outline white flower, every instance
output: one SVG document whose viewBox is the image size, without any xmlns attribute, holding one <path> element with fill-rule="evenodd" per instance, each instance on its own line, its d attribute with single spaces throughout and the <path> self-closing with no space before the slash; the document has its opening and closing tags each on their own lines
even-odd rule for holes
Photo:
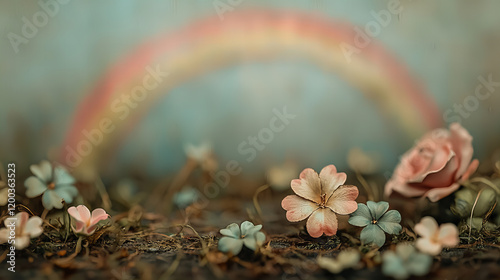
<svg viewBox="0 0 500 280">
<path fill-rule="evenodd" d="M 235 223 L 228 225 L 225 229 L 221 229 L 219 233 L 226 235 L 219 240 L 218 247 L 220 251 L 225 252 L 230 252 L 234 255 L 237 255 L 241 250 L 243 245 L 254 251 L 258 248 L 257 247 L 263 244 L 266 238 L 264 233 L 260 232 L 262 225 L 255 225 L 248 221 L 244 221 L 241 225 L 241 232 L 239 226 Z"/>
<path fill-rule="evenodd" d="M 322 268 L 325 269 L 334 274 L 337 274 L 343 271 L 344 269 L 353 268 L 357 266 L 361 258 L 360 254 L 357 250 L 351 249 L 346 249 L 348 250 L 341 251 L 335 259 L 332 258 L 322 257 L 321 256 L 317 258 L 318 265 Z"/>
<path fill-rule="evenodd" d="M 18 250 L 26 248 L 30 243 L 30 239 L 37 237 L 41 235 L 43 231 L 42 224 L 43 222 L 41 218 L 36 216 L 29 218 L 28 213 L 24 212 L 20 212 L 11 218 L 7 218 L 4 222 L 5 228 L 0 229 L 0 244 L 7 243 L 12 232 L 15 233 L 15 237 L 13 245 Z"/>
<path fill-rule="evenodd" d="M 210 171 L 214 171 L 218 169 L 218 164 L 214 157 L 212 146 L 209 143 L 205 142 L 200 145 L 196 146 L 191 144 L 185 144 L 184 149 L 187 157 L 197 162 L 201 166 L 203 170 Z"/>
<path fill-rule="evenodd" d="M 43 194 L 42 199 L 42 203 L 45 209 L 50 210 L 54 208 L 61 209 L 63 206 L 63 202 L 67 203 L 71 203 L 73 199 L 78 193 L 78 191 L 74 185 L 76 181 L 63 167 L 59 166 L 54 167 L 47 161 L 43 161 L 37 165 L 31 165 L 30 169 L 34 175 L 25 180 L 25 186 L 27 187 L 26 196 L 32 198 Z"/>
<path fill-rule="evenodd" d="M 419 276 L 423 276 L 429 273 L 433 260 L 431 256 L 418 252 L 411 244 L 401 243 L 396 246 L 395 251 L 386 251 L 382 256 L 383 261 L 382 272 L 386 275 L 398 279 L 406 279 L 412 275 Z"/>
<path fill-rule="evenodd" d="M 423 237 L 416 240 L 416 247 L 422 252 L 432 255 L 437 255 L 442 252 L 443 247 L 453 247 L 459 244 L 459 236 L 458 228 L 453 224 L 449 223 L 443 224 L 439 226 L 434 218 L 428 216 L 421 219 L 420 223 L 416 224 L 414 229 L 416 233 Z"/>
</svg>

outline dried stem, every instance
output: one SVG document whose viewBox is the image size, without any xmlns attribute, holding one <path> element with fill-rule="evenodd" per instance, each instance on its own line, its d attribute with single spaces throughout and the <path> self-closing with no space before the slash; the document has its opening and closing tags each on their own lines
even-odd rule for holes
<svg viewBox="0 0 500 280">
<path fill-rule="evenodd" d="M 473 214 L 479 198 L 483 190 L 482 188 L 478 193 L 476 197 L 475 201 L 471 210 L 470 218 L 469 229 L 468 243 L 470 243 L 470 239 L 472 228 L 472 226 Z"/>
<path fill-rule="evenodd" d="M 375 201 L 375 197 L 373 192 L 371 188 L 368 184 L 367 182 L 361 174 L 356 170 L 355 169 L 356 176 L 358 180 L 365 190 L 367 194 L 368 200 L 370 200 Z"/>
<path fill-rule="evenodd" d="M 269 188 L 269 185 L 266 184 L 258 188 L 255 193 L 253 197 L 253 200 L 254 206 L 256 210 L 260 220 L 263 221 L 263 217 L 262 212 L 260 205 L 258 201 L 258 195 L 262 192 Z"/>
<path fill-rule="evenodd" d="M 101 196 L 102 202 L 102 206 L 106 211 L 110 211 L 111 209 L 112 204 L 108 193 L 104 184 L 101 178 L 99 177 L 98 177 L 95 183 L 95 185 L 98 191 Z"/>
</svg>

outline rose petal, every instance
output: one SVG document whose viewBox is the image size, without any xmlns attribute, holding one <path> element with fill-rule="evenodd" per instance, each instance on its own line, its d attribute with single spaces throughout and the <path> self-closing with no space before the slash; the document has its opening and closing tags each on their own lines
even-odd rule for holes
<svg viewBox="0 0 500 280">
<path fill-rule="evenodd" d="M 385 194 L 388 198 L 392 193 L 394 191 L 406 197 L 412 197 L 421 196 L 427 192 L 429 188 L 426 188 L 417 184 L 409 184 L 400 180 L 401 179 L 392 179 L 387 182 L 387 183 L 385 187 Z"/>
<path fill-rule="evenodd" d="M 422 252 L 433 256 L 437 255 L 442 251 L 442 247 L 440 243 L 432 242 L 430 238 L 418 238 L 416 242 L 416 247 Z"/>
<path fill-rule="evenodd" d="M 428 216 L 424 217 L 423 217 L 419 223 L 415 225 L 414 229 L 415 233 L 419 234 L 421 236 L 430 238 L 436 233 L 438 229 L 438 225 L 434 218 Z"/>
<path fill-rule="evenodd" d="M 302 171 L 300 175 L 300 179 L 294 179 L 291 183 L 291 187 L 295 193 L 299 196 L 309 200 L 317 203 L 321 203 L 321 188 L 319 176 L 315 171 L 310 168 L 307 168 Z"/>
<path fill-rule="evenodd" d="M 336 213 L 341 214 L 350 214 L 357 210 L 358 205 L 355 200 L 359 196 L 359 191 L 356 186 L 348 185 L 342 185 L 336 189 L 332 195 L 328 200 L 326 204 L 330 209 Z"/>
<path fill-rule="evenodd" d="M 458 168 L 456 171 L 455 181 L 456 180 L 461 177 L 466 171 L 472 159 L 473 154 L 473 150 L 472 143 L 473 137 L 469 134 L 467 130 L 458 123 L 452 123 L 449 128 L 450 134 L 449 141 L 450 141 L 457 156 L 458 164 Z"/>
<path fill-rule="evenodd" d="M 52 179 L 52 167 L 50 163 L 45 160 L 40 163 L 41 164 L 36 165 L 32 165 L 31 164 L 30 169 L 34 175 L 41 179 L 43 182 L 47 183 L 51 181 Z"/>
<path fill-rule="evenodd" d="M 320 237 L 323 234 L 330 236 L 335 235 L 337 231 L 338 224 L 336 216 L 330 209 L 326 208 L 320 208 L 312 213 L 307 222 L 306 225 L 307 230 L 310 236 L 316 238 Z"/>
<path fill-rule="evenodd" d="M 479 161 L 476 159 L 472 161 L 465 172 L 460 179 L 460 180 L 464 181 L 466 180 L 475 172 L 479 165 Z"/>
<path fill-rule="evenodd" d="M 431 189 L 424 194 L 425 197 L 428 197 L 431 202 L 436 202 L 445 197 L 456 191 L 460 186 L 457 182 L 456 184 L 452 184 L 451 186 L 444 188 L 435 188 Z"/>
<path fill-rule="evenodd" d="M 32 176 L 25 180 L 25 185 L 27 189 L 26 192 L 26 196 L 30 198 L 36 197 L 40 195 L 47 190 L 47 186 L 46 183 L 42 182 L 40 178 L 33 176 Z"/>
<path fill-rule="evenodd" d="M 364 244 L 368 244 L 372 243 L 378 246 L 378 247 L 382 247 L 384 244 L 386 239 L 384 231 L 374 224 L 369 224 L 361 231 L 360 235 L 360 239 L 363 243 Z"/>
<path fill-rule="evenodd" d="M 456 156 L 453 156 L 448 162 L 444 168 L 438 172 L 428 174 L 422 182 L 421 184 L 427 187 L 434 188 L 440 188 L 447 187 L 454 183 L 455 181 L 454 175 L 458 167 L 458 162 Z"/>
<path fill-rule="evenodd" d="M 333 165 L 328 165 L 322 169 L 319 175 L 321 184 L 322 192 L 322 194 L 326 194 L 326 197 L 330 197 L 332 194 L 340 185 L 344 184 L 347 178 L 346 174 L 342 172 L 341 173 L 337 173 L 337 168 Z"/>
<path fill-rule="evenodd" d="M 422 140 L 414 147 L 412 149 L 409 157 L 403 156 L 402 162 L 405 160 L 409 161 L 409 167 L 413 169 L 418 168 L 419 172 L 412 177 L 408 178 L 408 181 L 412 183 L 421 183 L 429 174 L 441 171 L 455 154 L 452 149 L 451 144 L 447 143 L 435 143 L 435 140 L 428 138 Z"/>
<path fill-rule="evenodd" d="M 443 246 L 448 247 L 453 247 L 459 244 L 459 233 L 457 228 L 454 224 L 448 223 L 440 225 L 440 229 L 439 232 L 438 239 Z"/>
<path fill-rule="evenodd" d="M 319 206 L 311 201 L 307 200 L 295 195 L 289 195 L 283 199 L 282 204 L 282 209 L 287 210 L 286 217 L 290 222 L 295 222 L 303 220 L 310 216 L 315 210 L 319 208 Z"/>
</svg>

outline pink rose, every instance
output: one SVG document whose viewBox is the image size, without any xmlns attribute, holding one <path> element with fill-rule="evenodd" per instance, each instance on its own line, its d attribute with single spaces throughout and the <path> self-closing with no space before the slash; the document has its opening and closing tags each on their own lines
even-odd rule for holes
<svg viewBox="0 0 500 280">
<path fill-rule="evenodd" d="M 472 136 L 458 123 L 452 123 L 449 130 L 443 129 L 437 129 L 428 133 L 417 142 L 415 146 L 403 155 L 392 177 L 387 183 L 385 187 L 385 194 L 388 196 L 394 191 L 406 197 L 416 197 L 421 196 L 428 197 L 430 201 L 435 202 L 449 195 L 459 188 L 460 182 L 467 179 L 477 168 L 479 163 L 478 160 L 472 160 L 473 153 L 472 140 Z"/>
</svg>

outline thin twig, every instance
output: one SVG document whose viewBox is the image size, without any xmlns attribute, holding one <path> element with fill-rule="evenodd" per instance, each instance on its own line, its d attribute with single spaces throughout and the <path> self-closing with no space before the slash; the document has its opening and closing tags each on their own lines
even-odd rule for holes
<svg viewBox="0 0 500 280">
<path fill-rule="evenodd" d="M 263 217 L 262 212 L 260 205 L 258 201 L 258 195 L 265 190 L 269 188 L 269 185 L 265 184 L 257 189 L 253 197 L 253 200 L 254 206 L 256 210 L 260 220 L 263 221 Z"/>
<path fill-rule="evenodd" d="M 367 193 L 368 200 L 372 200 L 373 201 L 375 200 L 373 192 L 367 182 L 361 174 L 356 170 L 355 169 L 356 176 L 358 180 L 361 184 Z"/>
<path fill-rule="evenodd" d="M 199 234 L 192 226 L 185 224 L 183 225 L 177 225 L 175 226 L 181 227 L 181 231 L 186 227 L 192 230 L 195 234 L 200 240 L 200 241 L 202 248 L 203 255 L 206 255 L 208 252 L 208 248 L 205 242 L 201 236 Z"/>
<path fill-rule="evenodd" d="M 470 243 L 470 239 L 472 228 L 472 226 L 473 214 L 479 198 L 483 190 L 482 188 L 478 193 L 476 197 L 475 201 L 471 210 L 470 221 L 469 226 L 469 230 L 468 243 Z"/>
<path fill-rule="evenodd" d="M 98 191 L 101 196 L 102 202 L 102 206 L 106 211 L 110 211 L 112 206 L 112 203 L 110 199 L 109 195 L 103 182 L 99 175 L 96 180 L 95 185 Z"/>
<path fill-rule="evenodd" d="M 35 216 L 35 214 L 26 206 L 22 204 L 19 204 L 18 207 L 21 207 L 25 209 L 33 216 Z"/>
</svg>

